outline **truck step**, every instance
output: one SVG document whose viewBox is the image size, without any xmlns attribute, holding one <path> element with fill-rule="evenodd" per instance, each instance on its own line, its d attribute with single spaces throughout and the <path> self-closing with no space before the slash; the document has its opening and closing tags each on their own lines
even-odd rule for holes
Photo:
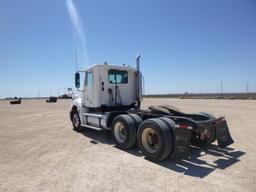
<svg viewBox="0 0 256 192">
<path fill-rule="evenodd" d="M 100 130 L 104 130 L 101 128 L 97 127 L 85 124 L 81 124 L 81 126 L 92 129 L 100 131 Z"/>
</svg>

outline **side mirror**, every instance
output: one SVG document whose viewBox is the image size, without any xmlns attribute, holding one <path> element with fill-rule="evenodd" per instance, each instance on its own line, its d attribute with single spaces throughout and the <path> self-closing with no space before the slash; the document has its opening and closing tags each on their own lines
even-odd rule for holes
<svg viewBox="0 0 256 192">
<path fill-rule="evenodd" d="M 78 71 L 76 74 L 75 72 L 75 86 L 76 88 L 80 88 L 80 75 Z"/>
</svg>

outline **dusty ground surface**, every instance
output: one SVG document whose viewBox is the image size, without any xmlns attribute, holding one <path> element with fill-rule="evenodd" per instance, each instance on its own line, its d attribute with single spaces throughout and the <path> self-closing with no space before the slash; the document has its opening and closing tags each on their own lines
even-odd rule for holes
<svg viewBox="0 0 256 192">
<path fill-rule="evenodd" d="M 155 163 L 148 161 L 135 149 L 124 151 L 115 148 L 109 132 L 101 132 L 87 129 L 81 133 L 73 131 L 68 115 L 69 101 L 61 100 L 54 104 L 48 104 L 41 100 L 24 100 L 21 105 L 11 105 L 6 101 L 0 101 L 0 191 L 37 191 L 117 191 L 203 191 L 256 191 L 256 101 L 202 100 L 156 99 L 144 99 L 143 107 L 152 104 L 169 104 L 174 105 L 186 112 L 208 111 L 217 116 L 225 115 L 228 120 L 231 133 L 235 141 L 230 147 L 223 150 L 217 148 L 215 144 L 201 150 L 192 150 L 189 158 L 178 161 L 169 159 L 161 163 Z"/>
</svg>

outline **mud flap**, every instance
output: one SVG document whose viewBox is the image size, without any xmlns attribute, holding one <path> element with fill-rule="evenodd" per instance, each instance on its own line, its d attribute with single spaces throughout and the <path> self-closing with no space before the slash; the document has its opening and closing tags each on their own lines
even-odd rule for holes
<svg viewBox="0 0 256 192">
<path fill-rule="evenodd" d="M 174 132 L 174 148 L 173 157 L 178 158 L 182 158 L 188 156 L 189 150 L 190 145 L 191 131 L 190 129 L 178 128 L 176 128 Z"/>
<path fill-rule="evenodd" d="M 234 142 L 230 134 L 226 120 L 225 120 L 218 122 L 216 125 L 216 138 L 218 143 L 218 147 L 223 148 L 233 143 L 234 143 Z"/>
</svg>

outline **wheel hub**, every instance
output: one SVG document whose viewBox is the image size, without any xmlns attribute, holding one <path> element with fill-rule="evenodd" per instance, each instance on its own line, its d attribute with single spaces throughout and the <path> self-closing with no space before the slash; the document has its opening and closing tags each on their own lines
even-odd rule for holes
<svg viewBox="0 0 256 192">
<path fill-rule="evenodd" d="M 142 145 L 144 146 L 145 150 L 149 152 L 150 153 L 154 153 L 158 150 L 159 146 L 159 139 L 157 134 L 156 133 L 154 129 L 150 128 L 146 128 L 143 130 L 142 137 Z"/>
<path fill-rule="evenodd" d="M 75 113 L 73 117 L 73 123 L 75 127 L 79 127 L 80 121 L 79 117 L 77 113 Z"/>
<path fill-rule="evenodd" d="M 127 135 L 126 130 L 124 126 L 121 122 L 117 122 L 114 127 L 114 134 L 116 139 L 119 143 L 123 143 L 126 139 Z"/>
</svg>

